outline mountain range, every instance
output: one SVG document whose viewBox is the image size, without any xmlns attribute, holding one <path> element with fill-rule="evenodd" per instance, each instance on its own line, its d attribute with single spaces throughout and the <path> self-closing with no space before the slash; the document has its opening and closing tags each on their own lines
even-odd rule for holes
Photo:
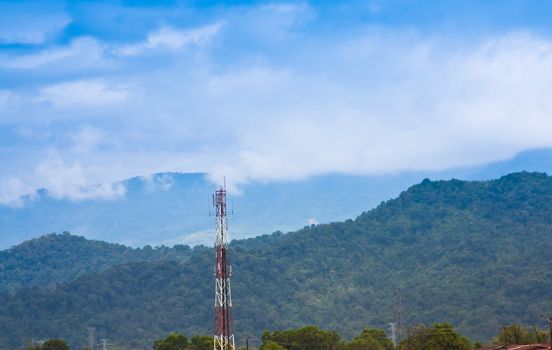
<svg viewBox="0 0 552 350">
<path fill-rule="evenodd" d="M 147 245 L 200 244 L 211 245 L 213 240 L 213 220 L 208 216 L 211 194 L 217 186 L 204 173 L 163 173 L 145 177 L 136 177 L 120 182 L 126 191 L 124 196 L 110 200 L 96 199 L 74 201 L 69 199 L 56 199 L 49 195 L 47 190 L 38 190 L 34 198 L 21 207 L 0 206 L 0 249 L 10 247 L 28 239 L 52 232 L 75 232 L 88 238 L 120 243 L 135 247 Z M 426 178 L 441 179 L 487 180 L 518 171 L 529 171 L 552 172 L 552 149 L 534 149 L 523 152 L 508 160 L 478 166 L 436 171 L 403 172 L 394 174 L 366 175 L 327 174 L 294 181 L 249 182 L 238 186 L 237 191 L 230 196 L 235 215 L 230 219 L 231 238 L 242 239 L 275 232 L 296 230 L 313 223 L 327 223 L 354 217 L 388 199 L 396 196 L 404 189 Z"/>
<path fill-rule="evenodd" d="M 230 256 L 233 269 L 232 281 L 237 338 L 260 336 L 261 332 L 310 324 L 338 331 L 347 338 L 367 327 L 387 328 L 387 324 L 397 319 L 395 308 L 398 293 L 402 296 L 405 326 L 449 321 L 463 334 L 474 340 L 488 340 L 499 331 L 501 326 L 516 323 L 543 326 L 541 315 L 552 311 L 552 223 L 552 178 L 545 174 L 521 172 L 488 181 L 423 181 L 354 219 L 326 224 L 311 225 L 294 232 L 280 233 L 233 241 L 230 245 Z M 149 348 L 153 341 L 173 331 L 182 331 L 188 334 L 210 334 L 212 326 L 214 252 L 211 248 L 182 246 L 134 248 L 82 238 L 67 233 L 34 239 L 0 252 L 0 347 L 20 347 L 26 340 L 59 337 L 68 340 L 72 347 L 84 347 L 89 326 L 95 327 L 99 338 L 107 338 L 112 344 L 136 348 Z"/>
</svg>

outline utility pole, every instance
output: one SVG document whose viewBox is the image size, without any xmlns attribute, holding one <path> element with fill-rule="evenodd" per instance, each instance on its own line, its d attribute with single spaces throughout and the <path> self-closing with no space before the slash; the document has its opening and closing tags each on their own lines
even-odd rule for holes
<svg viewBox="0 0 552 350">
<path fill-rule="evenodd" d="M 548 320 L 549 326 L 549 341 L 550 347 L 552 350 L 552 316 L 551 316 L 546 320 Z"/>
<path fill-rule="evenodd" d="M 549 324 L 549 343 L 551 350 L 552 348 L 552 316 L 545 317 L 542 313 L 541 316 L 541 317 L 547 320 Z"/>
<path fill-rule="evenodd" d="M 251 338 L 246 338 L 246 350 L 249 350 L 249 339 Z"/>
<path fill-rule="evenodd" d="M 509 327 L 505 326 L 502 326 L 504 340 L 504 344 L 502 344 L 506 347 L 508 346 L 508 342 L 506 329 Z"/>
<path fill-rule="evenodd" d="M 102 345 L 102 350 L 107 350 L 107 339 L 100 339 L 100 341 Z"/>
</svg>

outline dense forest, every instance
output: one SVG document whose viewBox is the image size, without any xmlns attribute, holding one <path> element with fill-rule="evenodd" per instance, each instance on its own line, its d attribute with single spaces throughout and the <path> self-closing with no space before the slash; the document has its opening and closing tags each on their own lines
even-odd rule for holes
<svg viewBox="0 0 552 350">
<path fill-rule="evenodd" d="M 188 246 L 178 245 L 172 248 L 162 247 L 152 248 L 148 246 L 141 249 L 133 249 L 122 245 L 90 240 L 65 233 L 60 235 L 52 234 L 27 241 L 9 250 L 0 251 L 0 292 L 14 292 L 23 287 L 36 286 L 52 286 L 62 282 L 69 282 L 80 276 L 90 273 L 102 271 L 111 267 L 131 262 L 144 261 L 169 260 L 184 261 L 190 254 L 192 250 Z"/>
<path fill-rule="evenodd" d="M 414 325 L 449 321 L 462 334 L 474 340 L 489 340 L 503 325 L 516 323 L 533 324 L 541 322 L 541 315 L 552 311 L 552 228 L 552 178 L 540 173 L 516 173 L 491 181 L 478 182 L 426 180 L 353 220 L 307 227 L 299 231 L 232 242 L 230 251 L 233 268 L 233 294 L 237 334 L 259 336 L 263 331 L 314 325 L 333 330 L 349 340 L 367 327 L 384 328 L 396 318 L 394 309 L 397 291 L 402 295 L 405 325 Z M 99 337 L 108 338 L 113 343 L 147 347 L 155 340 L 170 332 L 183 331 L 188 334 L 209 334 L 212 327 L 213 281 L 213 252 L 206 248 L 191 249 L 184 247 L 133 250 L 129 248 L 94 242 L 98 250 L 88 255 L 87 240 L 69 235 L 50 235 L 4 252 L 0 255 L 0 284 L 5 290 L 0 297 L 0 346 L 20 346 L 26 339 L 63 338 L 79 348 L 85 344 L 88 325 L 97 327 Z M 48 263 L 41 260 L 45 273 L 31 262 L 37 254 L 46 254 Z M 59 284 L 42 286 L 51 273 L 54 268 Z M 60 241 L 63 248 L 47 248 L 43 240 Z M 93 268 L 87 261 L 103 254 L 109 262 L 99 260 Z M 120 261 L 123 252 L 136 258 Z"/>
</svg>

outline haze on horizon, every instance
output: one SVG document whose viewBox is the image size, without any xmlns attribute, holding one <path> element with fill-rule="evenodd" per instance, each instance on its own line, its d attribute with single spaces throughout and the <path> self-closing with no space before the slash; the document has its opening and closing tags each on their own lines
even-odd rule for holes
<svg viewBox="0 0 552 350">
<path fill-rule="evenodd" d="M 113 182 L 129 177 L 169 171 L 208 172 L 216 180 L 224 174 L 235 184 L 253 180 L 290 180 L 333 172 L 349 174 L 383 174 L 417 170 L 440 170 L 506 159 L 525 149 L 552 146 L 552 28 L 548 18 L 552 3 L 545 1 L 351 1 L 337 5 L 328 1 L 229 1 L 46 1 L 0 1 L 0 205 L 21 206 L 21 197 L 44 187 L 52 197 L 72 199 L 111 198 L 124 194 L 124 189 Z"/>
</svg>

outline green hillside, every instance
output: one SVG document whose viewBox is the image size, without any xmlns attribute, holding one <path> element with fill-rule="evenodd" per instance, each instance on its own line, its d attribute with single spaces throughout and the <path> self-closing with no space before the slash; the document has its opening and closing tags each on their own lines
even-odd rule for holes
<svg viewBox="0 0 552 350">
<path fill-rule="evenodd" d="M 346 337 L 358 334 L 364 326 L 385 327 L 394 320 L 393 301 L 396 289 L 402 290 L 406 320 L 409 325 L 447 321 L 474 340 L 486 340 L 498 332 L 501 325 L 517 322 L 528 324 L 540 323 L 540 314 L 552 311 L 552 186 L 552 178 L 538 173 L 517 173 L 492 181 L 481 182 L 447 181 L 432 182 L 427 180 L 354 220 L 310 227 L 295 232 L 233 242 L 231 253 L 233 268 L 233 291 L 237 336 L 260 335 L 262 331 L 312 324 L 337 331 Z M 211 332 L 213 295 L 213 253 L 206 249 L 193 250 L 187 259 L 134 262 L 111 267 L 103 271 L 82 275 L 72 282 L 58 285 L 51 289 L 35 287 L 23 289 L 16 294 L 0 296 L 0 345 L 11 347 L 22 344 L 25 339 L 62 337 L 79 346 L 84 346 L 87 326 L 97 326 L 99 335 L 117 344 L 146 345 L 169 332 L 177 330 L 192 334 Z M 67 239 L 67 250 L 71 245 L 70 235 Z"/>
<path fill-rule="evenodd" d="M 56 234 L 50 234 L 37 239 L 30 240 L 8 250 L 0 251 L 0 292 L 16 292 L 19 288 L 34 286 L 53 286 L 58 283 L 71 281 L 78 277 L 89 273 L 102 271 L 114 266 L 130 262 L 160 260 L 184 260 L 190 255 L 192 250 L 187 246 L 178 245 L 172 248 L 163 247 L 153 248 L 147 246 L 141 249 L 133 249 L 122 245 L 84 239 L 85 238 L 64 233 L 60 235 Z"/>
</svg>

